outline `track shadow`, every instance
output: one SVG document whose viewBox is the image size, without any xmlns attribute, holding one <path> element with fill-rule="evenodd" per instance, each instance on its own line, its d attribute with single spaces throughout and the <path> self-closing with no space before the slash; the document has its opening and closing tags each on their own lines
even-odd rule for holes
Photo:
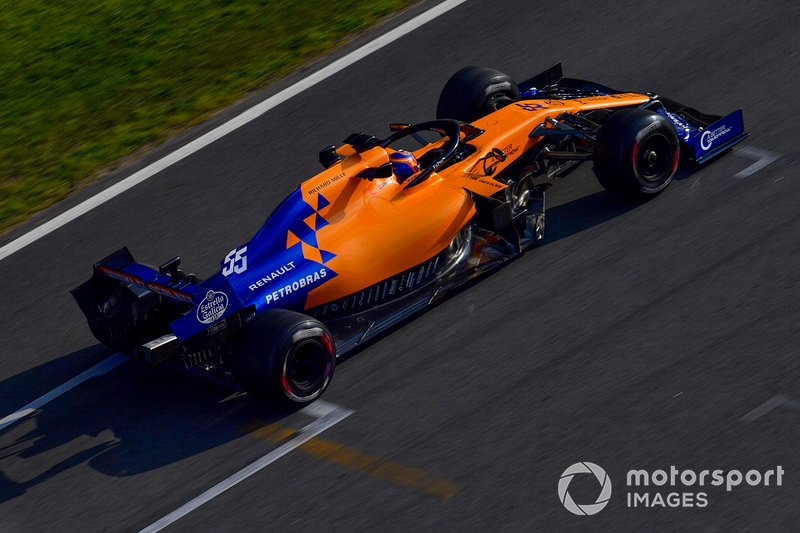
<svg viewBox="0 0 800 533">
<path fill-rule="evenodd" d="M 277 409 L 256 401 L 232 388 L 206 383 L 194 377 L 155 369 L 142 362 L 130 360 L 107 374 L 87 381 L 48 404 L 39 411 L 0 432 L 0 503 L 16 498 L 35 486 L 68 470 L 85 465 L 106 475 L 118 477 L 134 475 L 160 468 L 233 441 L 267 424 L 285 419 L 295 413 Z M 24 382 L 64 363 L 58 360 L 10 379 L 13 388 L 0 383 L 2 390 L 18 390 Z M 69 354 L 63 357 L 72 360 L 80 354 Z M 100 346 L 85 350 L 93 355 Z"/>
<path fill-rule="evenodd" d="M 636 202 L 621 200 L 604 191 L 600 191 L 547 209 L 547 229 L 542 247 L 596 226 L 641 206 L 641 202 Z"/>
<path fill-rule="evenodd" d="M 36 398 L 62 384 L 64 380 L 59 376 L 74 376 L 111 355 L 110 350 L 102 345 L 95 345 L 68 354 L 52 360 L 44 364 L 21 373 L 0 382 L 0 418 L 20 408 L 27 402 Z"/>
<path fill-rule="evenodd" d="M 547 228 L 544 240 L 543 246 L 592 228 L 628 212 L 646 205 L 656 197 L 644 200 L 629 200 L 621 199 L 605 191 L 599 191 L 547 209 Z M 688 161 L 681 163 L 673 179 L 675 181 L 681 181 L 689 179 L 701 168 L 697 165 Z"/>
</svg>

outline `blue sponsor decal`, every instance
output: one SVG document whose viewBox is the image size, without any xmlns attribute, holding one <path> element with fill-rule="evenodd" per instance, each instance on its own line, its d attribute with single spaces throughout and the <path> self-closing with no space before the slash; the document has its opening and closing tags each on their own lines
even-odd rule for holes
<svg viewBox="0 0 800 533">
<path fill-rule="evenodd" d="M 541 109 L 545 109 L 549 107 L 548 105 L 540 103 L 517 103 L 516 106 L 526 111 L 533 111 Z"/>
<path fill-rule="evenodd" d="M 242 307 L 227 279 L 221 273 L 217 273 L 197 287 L 202 293 L 195 298 L 195 304 L 192 310 L 170 324 L 171 328 L 178 338 L 182 342 L 203 331 L 213 324 L 229 316 L 237 311 Z"/>
<path fill-rule="evenodd" d="M 225 292 L 209 290 L 204 299 L 199 302 L 196 309 L 196 317 L 199 322 L 203 324 L 211 324 L 223 316 L 228 306 L 228 298 Z"/>
</svg>

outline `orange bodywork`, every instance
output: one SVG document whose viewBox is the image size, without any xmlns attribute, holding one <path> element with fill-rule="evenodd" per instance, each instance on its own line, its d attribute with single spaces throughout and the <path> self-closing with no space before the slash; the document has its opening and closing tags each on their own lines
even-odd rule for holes
<svg viewBox="0 0 800 533">
<path fill-rule="evenodd" d="M 305 308 L 309 309 L 356 292 L 424 262 L 444 250 L 476 212 L 471 193 L 488 197 L 505 188 L 505 184 L 486 175 L 480 160 L 497 147 L 508 156 L 503 162 L 495 161 L 494 177 L 535 145 L 542 137 L 528 138 L 529 133 L 549 117 L 555 117 L 563 112 L 573 113 L 595 109 L 638 105 L 649 100 L 645 94 L 624 93 L 612 95 L 562 100 L 530 100 L 514 103 L 474 122 L 484 133 L 469 141 L 477 150 L 463 160 L 446 167 L 418 185 L 407 189 L 408 182 L 400 183 L 393 177 L 370 180 L 356 177 L 359 172 L 387 163 L 389 151 L 378 146 L 357 154 L 348 144 L 337 150 L 345 158 L 301 185 L 302 198 L 328 223 L 319 229 L 315 227 L 315 214 L 305 221 L 316 233 L 317 249 L 302 242 L 304 258 L 321 263 L 319 249 L 332 251 L 337 255 L 325 264 L 339 275 L 308 292 Z M 421 148 L 414 152 L 417 157 L 442 145 L 442 141 Z M 323 195 L 330 204 L 318 209 L 318 196 Z M 287 236 L 287 248 L 298 243 L 290 232 Z"/>
</svg>

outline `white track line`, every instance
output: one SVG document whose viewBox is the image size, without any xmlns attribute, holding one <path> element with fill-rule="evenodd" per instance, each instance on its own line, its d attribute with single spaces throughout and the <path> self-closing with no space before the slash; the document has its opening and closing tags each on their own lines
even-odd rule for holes
<svg viewBox="0 0 800 533">
<path fill-rule="evenodd" d="M 274 450 L 203 493 L 149 526 L 141 530 L 140 533 L 154 533 L 160 531 L 237 484 L 255 474 L 267 466 L 281 458 L 329 428 L 348 417 L 354 411 L 323 401 L 318 401 L 305 409 L 304 413 L 321 417 L 300 429 L 297 435 Z"/>
<path fill-rule="evenodd" d="M 80 384 L 90 379 L 104 374 L 115 368 L 129 359 L 127 356 L 117 353 L 104 360 L 61 385 L 0 420 L 0 431 L 29 415 L 49 402 L 69 391 Z"/>
<path fill-rule="evenodd" d="M 755 162 L 737 173 L 734 177 L 739 178 L 744 178 L 751 175 L 770 164 L 782 156 L 779 154 L 749 146 L 745 146 L 734 150 L 734 153 L 756 160 Z"/>
<path fill-rule="evenodd" d="M 216 128 L 142 169 L 5 245 L 0 248 L 0 260 L 7 257 L 153 176 L 257 118 L 282 103 L 321 82 L 358 61 L 467 1 L 468 0 L 446 0 L 430 9 L 308 76 L 300 81 L 257 104 Z"/>
<path fill-rule="evenodd" d="M 772 397 L 747 413 L 740 420 L 747 422 L 752 422 L 767 414 L 776 408 L 785 405 L 796 409 L 800 409 L 800 400 L 781 394 L 779 394 Z"/>
</svg>

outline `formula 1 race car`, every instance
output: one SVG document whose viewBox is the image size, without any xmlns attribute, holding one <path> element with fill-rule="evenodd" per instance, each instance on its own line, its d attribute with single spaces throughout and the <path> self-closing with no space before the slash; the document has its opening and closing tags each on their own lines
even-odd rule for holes
<svg viewBox="0 0 800 533">
<path fill-rule="evenodd" d="M 97 339 L 114 350 L 140 355 L 153 364 L 172 363 L 231 377 L 252 394 L 292 405 L 303 405 L 317 399 L 330 383 L 338 357 L 432 304 L 462 284 L 513 259 L 542 239 L 545 226 L 545 189 L 551 179 L 564 176 L 582 162 L 591 159 L 598 181 L 610 192 L 633 200 L 650 198 L 668 187 L 681 158 L 704 163 L 746 138 L 741 109 L 721 118 L 650 93 L 623 92 L 592 82 L 563 77 L 559 64 L 520 84 L 503 74 L 487 68 L 465 67 L 450 78 L 440 95 L 436 120 L 415 124 L 392 124 L 386 139 L 360 133 L 350 135 L 341 147 L 325 147 L 318 156 L 326 170 L 304 182 L 280 204 L 252 239 L 230 251 L 221 262 L 221 271 L 203 281 L 180 271 L 178 257 L 156 268 L 136 262 L 125 247 L 95 264 L 93 277 L 72 292 Z"/>
</svg>

